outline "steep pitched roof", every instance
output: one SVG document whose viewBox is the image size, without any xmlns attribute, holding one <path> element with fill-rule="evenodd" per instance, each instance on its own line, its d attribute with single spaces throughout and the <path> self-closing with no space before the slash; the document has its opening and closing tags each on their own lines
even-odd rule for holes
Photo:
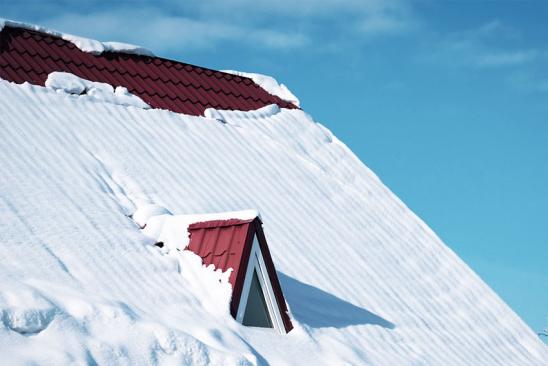
<svg viewBox="0 0 548 366">
<path fill-rule="evenodd" d="M 55 71 L 69 72 L 87 80 L 107 83 L 113 86 L 124 86 L 132 93 L 140 97 L 153 108 L 164 109 L 192 115 L 202 115 L 206 107 L 225 110 L 254 110 L 272 104 L 291 109 L 298 107 L 267 92 L 248 78 L 162 58 L 116 52 L 104 52 L 98 55 L 82 51 L 71 42 L 50 34 L 6 25 L 0 33 L 0 78 L 18 83 L 26 82 L 43 86 L 49 74 Z"/>
<path fill-rule="evenodd" d="M 190 241 L 187 249 L 192 251 L 201 257 L 205 265 L 213 264 L 216 268 L 225 271 L 232 268 L 229 280 L 233 288 L 233 293 L 230 308 L 232 316 L 236 318 L 242 295 L 254 239 L 256 236 L 263 259 L 266 266 L 266 270 L 283 323 L 286 333 L 293 328 L 283 294 L 262 228 L 261 219 L 257 218 L 250 220 L 231 219 L 227 220 L 218 220 L 194 223 L 189 226 Z"/>
</svg>

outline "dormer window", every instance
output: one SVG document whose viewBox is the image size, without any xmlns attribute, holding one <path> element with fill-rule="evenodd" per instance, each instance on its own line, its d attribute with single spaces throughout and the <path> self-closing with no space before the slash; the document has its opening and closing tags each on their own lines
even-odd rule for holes
<svg viewBox="0 0 548 366">
<path fill-rule="evenodd" d="M 281 288 L 264 235 L 261 220 L 257 217 L 251 220 L 241 220 L 237 219 L 208 221 L 191 224 L 188 229 L 190 236 L 190 241 L 187 249 L 192 251 L 201 257 L 205 265 L 213 264 L 217 268 L 225 271 L 232 268 L 229 280 L 233 288 L 230 310 L 232 315 L 237 321 L 246 326 L 265 328 L 272 328 L 283 334 L 293 329 Z"/>
<path fill-rule="evenodd" d="M 244 325 L 267 328 L 274 328 L 285 334 L 282 317 L 266 266 L 259 242 L 255 235 L 252 246 L 241 297 L 236 317 L 236 320 Z"/>
</svg>

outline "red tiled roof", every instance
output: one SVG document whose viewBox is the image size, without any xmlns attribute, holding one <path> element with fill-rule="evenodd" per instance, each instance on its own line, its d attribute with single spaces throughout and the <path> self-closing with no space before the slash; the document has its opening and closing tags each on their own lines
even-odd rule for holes
<svg viewBox="0 0 548 366">
<path fill-rule="evenodd" d="M 256 84 L 251 79 L 162 58 L 113 52 L 107 52 L 97 55 L 81 51 L 74 44 L 59 37 L 36 31 L 7 26 L 0 33 L 0 78 L 18 83 L 27 82 L 43 86 L 49 74 L 56 71 L 68 72 L 92 81 L 108 83 L 114 87 L 123 86 L 149 104 L 152 108 L 167 109 L 175 112 L 193 115 L 202 115 L 204 110 L 209 107 L 228 110 L 254 110 L 270 104 L 276 104 L 283 108 L 293 109 L 298 107 L 290 103 L 270 94 Z"/>
<path fill-rule="evenodd" d="M 190 241 L 187 249 L 199 255 L 206 266 L 212 264 L 218 269 L 225 271 L 232 268 L 229 280 L 233 288 L 232 298 L 230 309 L 232 316 L 236 317 L 242 292 L 253 241 L 256 234 L 258 240 L 272 288 L 281 313 L 286 332 L 290 331 L 293 327 L 288 314 L 284 297 L 262 228 L 260 218 L 250 220 L 241 220 L 237 219 L 209 221 L 191 224 L 188 229 L 190 236 Z"/>
</svg>

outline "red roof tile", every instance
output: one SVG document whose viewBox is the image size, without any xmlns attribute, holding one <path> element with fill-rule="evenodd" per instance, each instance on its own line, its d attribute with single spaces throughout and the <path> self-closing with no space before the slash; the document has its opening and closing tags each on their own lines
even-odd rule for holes
<svg viewBox="0 0 548 366">
<path fill-rule="evenodd" d="M 8 26 L 0 32 L 0 78 L 18 83 L 27 82 L 43 86 L 48 75 L 55 71 L 69 72 L 88 80 L 108 83 L 114 87 L 123 86 L 154 108 L 168 109 L 175 112 L 193 115 L 202 115 L 204 110 L 209 107 L 232 110 L 248 110 L 257 109 L 270 104 L 276 104 L 283 108 L 293 109 L 298 107 L 269 93 L 254 83 L 251 79 L 162 58 L 111 52 L 105 52 L 99 55 L 83 52 L 70 42 L 41 32 Z"/>
</svg>

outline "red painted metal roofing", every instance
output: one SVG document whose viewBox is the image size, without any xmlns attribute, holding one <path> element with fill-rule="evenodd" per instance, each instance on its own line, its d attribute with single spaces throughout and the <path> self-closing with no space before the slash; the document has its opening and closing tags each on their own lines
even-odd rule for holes
<svg viewBox="0 0 548 366">
<path fill-rule="evenodd" d="M 251 110 L 260 108 L 270 104 L 276 104 L 283 108 L 295 109 L 295 105 L 270 94 L 256 84 L 251 79 L 162 58 L 113 52 L 107 52 L 97 55 L 81 51 L 73 43 L 45 33 L 15 27 L 7 26 L 0 32 L 0 78 L 18 83 L 27 82 L 43 86 L 49 73 L 56 71 L 69 72 L 83 78 L 93 81 L 108 83 L 114 87 L 123 86 L 146 102 L 153 108 L 167 109 L 175 112 L 193 115 L 202 115 L 204 110 L 209 107 L 228 110 Z"/>
<path fill-rule="evenodd" d="M 190 241 L 187 249 L 199 255 L 206 266 L 212 264 L 217 268 L 225 271 L 232 268 L 229 280 L 233 288 L 232 300 L 230 307 L 231 313 L 235 318 L 238 309 L 254 237 L 257 236 L 259 244 L 277 303 L 280 310 L 286 331 L 289 332 L 293 327 L 287 311 L 285 300 L 263 231 L 261 221 L 256 218 L 252 220 L 240 220 L 236 219 L 208 221 L 193 224 L 189 226 Z"/>
</svg>

